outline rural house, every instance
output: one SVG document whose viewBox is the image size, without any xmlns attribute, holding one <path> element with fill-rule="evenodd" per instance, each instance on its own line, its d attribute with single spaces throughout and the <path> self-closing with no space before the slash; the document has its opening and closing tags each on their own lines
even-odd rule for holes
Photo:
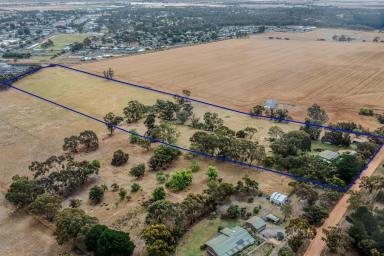
<svg viewBox="0 0 384 256">
<path fill-rule="evenodd" d="M 207 249 L 207 253 L 212 256 L 231 256 L 236 254 L 240 252 L 247 247 L 255 243 L 256 240 L 243 228 L 237 226 L 231 229 L 229 228 L 225 228 L 220 230 L 220 234 L 214 238 L 206 242 Z"/>
<path fill-rule="evenodd" d="M 263 231 L 266 227 L 266 222 L 261 218 L 257 216 L 253 216 L 253 217 L 247 220 L 245 224 L 246 226 L 250 228 L 255 232 L 259 232 Z"/>
<path fill-rule="evenodd" d="M 282 205 L 286 203 L 288 199 L 289 198 L 285 195 L 278 192 L 274 192 L 271 196 L 270 198 L 270 202 L 271 202 L 278 205 Z"/>
</svg>

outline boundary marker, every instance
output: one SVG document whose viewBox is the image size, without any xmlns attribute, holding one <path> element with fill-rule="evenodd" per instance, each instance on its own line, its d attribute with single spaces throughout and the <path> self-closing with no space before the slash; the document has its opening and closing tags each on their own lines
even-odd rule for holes
<svg viewBox="0 0 384 256">
<path fill-rule="evenodd" d="M 368 166 L 384 146 L 384 143 L 379 146 L 373 156 L 369 159 L 364 167 L 348 186 L 348 188 L 340 187 L 299 176 L 255 165 L 250 164 L 235 160 L 229 159 L 225 157 L 221 157 L 182 147 L 149 137 L 132 132 L 124 128 L 110 124 L 102 120 L 64 105 L 58 103 L 48 99 L 14 86 L 13 87 L 12 83 L 22 78 L 37 72 L 43 69 L 53 67 L 59 67 L 111 81 L 119 83 L 123 85 L 130 86 L 152 91 L 159 93 L 200 103 L 229 111 L 251 116 L 278 121 L 282 121 L 304 125 L 308 125 L 335 131 L 339 131 L 356 135 L 384 139 L 384 136 L 372 134 L 350 131 L 334 127 L 315 124 L 307 124 L 304 122 L 287 119 L 279 119 L 274 117 L 261 115 L 252 114 L 203 101 L 151 88 L 141 85 L 122 81 L 105 77 L 85 71 L 69 67 L 59 64 L 51 64 L 46 66 L 36 68 L 7 80 L 0 82 L 2 85 L 7 86 L 28 95 L 49 103 L 93 120 L 102 124 L 111 126 L 126 133 L 138 136 L 144 139 L 159 143 L 184 151 L 222 161 L 225 161 L 255 169 L 257 169 L 278 174 L 295 179 L 299 181 L 306 182 L 343 192 L 347 192 L 356 182 L 361 176 Z"/>
</svg>

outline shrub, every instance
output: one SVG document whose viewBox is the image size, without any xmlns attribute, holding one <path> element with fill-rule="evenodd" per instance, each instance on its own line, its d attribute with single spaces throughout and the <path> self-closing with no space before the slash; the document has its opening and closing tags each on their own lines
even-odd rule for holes
<svg viewBox="0 0 384 256">
<path fill-rule="evenodd" d="M 376 201 L 380 203 L 384 203 L 384 191 L 382 190 L 380 190 L 377 195 L 375 199 L 376 199 Z"/>
<path fill-rule="evenodd" d="M 384 115 L 379 115 L 377 119 L 381 124 L 384 124 Z"/>
<path fill-rule="evenodd" d="M 256 206 L 255 208 L 254 206 L 253 213 L 254 215 L 255 213 L 255 215 L 259 213 L 260 209 L 260 208 Z"/>
<path fill-rule="evenodd" d="M 69 206 L 72 208 L 79 208 L 81 204 L 81 200 L 79 199 L 71 199 L 70 202 Z"/>
<path fill-rule="evenodd" d="M 130 134 L 130 143 L 133 144 L 137 144 L 140 138 L 138 135 L 134 135 L 137 134 L 138 134 L 136 130 L 134 129 L 128 130 L 133 133 Z"/>
<path fill-rule="evenodd" d="M 359 115 L 369 116 L 373 116 L 374 114 L 374 113 L 373 109 L 367 108 L 361 108 L 359 112 Z"/>
<path fill-rule="evenodd" d="M 129 156 L 128 154 L 123 152 L 122 150 L 117 150 L 119 151 L 114 152 L 113 158 L 111 162 L 111 165 L 116 166 L 120 166 L 126 164 L 129 158 Z"/>
<path fill-rule="evenodd" d="M 191 165 L 189 169 L 193 172 L 196 172 L 200 170 L 200 167 L 198 161 L 194 160 L 192 160 L 191 163 Z"/>
<path fill-rule="evenodd" d="M 174 148 L 163 145 L 161 145 L 155 149 L 154 154 L 150 159 L 149 162 L 149 167 L 153 170 L 157 170 L 164 169 L 168 168 L 171 163 L 178 158 L 181 153 L 179 150 Z"/>
<path fill-rule="evenodd" d="M 184 170 L 180 170 L 182 171 L 178 171 L 171 175 L 170 182 L 169 180 L 166 184 L 166 186 L 170 188 L 174 191 L 180 191 L 184 189 L 192 183 L 192 172 L 190 171 Z"/>
<path fill-rule="evenodd" d="M 159 183 L 165 183 L 166 179 L 166 177 L 163 172 L 159 171 L 161 172 L 156 173 L 156 178 Z"/>
<path fill-rule="evenodd" d="M 238 218 L 240 215 L 241 211 L 238 205 L 230 205 L 226 212 L 226 213 L 225 217 L 229 218 L 234 219 Z"/>
<path fill-rule="evenodd" d="M 115 183 L 114 182 L 111 186 L 112 191 L 115 192 L 119 189 L 119 185 Z"/>
<path fill-rule="evenodd" d="M 161 185 L 161 187 L 158 187 L 154 189 L 153 194 L 152 194 L 155 201 L 161 200 L 165 198 L 166 194 L 164 189 Z"/>
<path fill-rule="evenodd" d="M 90 190 L 89 195 L 89 199 L 93 204 L 97 204 L 101 202 L 103 198 L 104 194 L 104 189 L 102 187 L 95 185 Z"/>
<path fill-rule="evenodd" d="M 100 168 L 101 166 L 100 161 L 98 160 L 93 160 L 91 163 L 91 165 L 97 168 Z"/>
<path fill-rule="evenodd" d="M 209 165 L 207 173 L 208 179 L 208 181 L 212 181 L 216 180 L 218 176 L 218 172 L 216 167 L 210 166 Z"/>
<path fill-rule="evenodd" d="M 120 188 L 119 193 L 119 197 L 121 201 L 124 200 L 127 194 L 127 190 L 123 188 Z"/>
<path fill-rule="evenodd" d="M 140 190 L 141 188 L 141 186 L 139 184 L 135 183 L 134 182 L 131 186 L 131 190 L 132 192 L 136 192 Z"/>
<path fill-rule="evenodd" d="M 131 175 L 136 177 L 137 178 L 142 177 L 144 175 L 145 171 L 145 165 L 146 164 L 142 163 L 136 166 L 131 168 L 130 173 Z"/>
<path fill-rule="evenodd" d="M 254 202 L 254 198 L 253 197 L 249 197 L 247 201 L 249 202 L 247 203 L 253 203 Z"/>
</svg>

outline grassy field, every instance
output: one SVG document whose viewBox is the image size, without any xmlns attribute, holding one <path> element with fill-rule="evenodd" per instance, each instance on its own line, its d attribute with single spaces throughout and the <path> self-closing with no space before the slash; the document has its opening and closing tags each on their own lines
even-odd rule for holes
<svg viewBox="0 0 384 256">
<path fill-rule="evenodd" d="M 201 221 L 192 227 L 190 231 L 183 237 L 178 246 L 176 251 L 176 255 L 189 256 L 205 256 L 206 254 L 204 251 L 200 250 L 200 246 L 206 244 L 204 243 L 213 238 L 218 232 L 218 227 L 228 227 L 230 228 L 240 224 L 240 222 L 236 220 L 228 220 L 217 218 L 213 219 L 205 219 Z"/>
<path fill-rule="evenodd" d="M 59 35 L 55 35 L 49 38 L 50 39 L 53 41 L 54 45 L 51 47 L 45 48 L 44 50 L 48 51 L 53 51 L 54 53 L 58 52 L 62 50 L 67 46 L 75 42 L 81 42 L 86 38 L 90 36 L 90 34 L 57 34 Z M 40 44 L 38 47 L 38 48 L 43 49 Z"/>
</svg>

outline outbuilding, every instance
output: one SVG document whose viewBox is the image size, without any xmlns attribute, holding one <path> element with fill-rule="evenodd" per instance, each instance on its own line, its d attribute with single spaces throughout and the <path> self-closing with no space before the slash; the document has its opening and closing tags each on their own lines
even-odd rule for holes
<svg viewBox="0 0 384 256">
<path fill-rule="evenodd" d="M 276 101 L 272 99 L 268 99 L 265 103 L 265 107 L 264 105 L 265 108 L 270 110 L 272 109 L 276 109 L 278 104 L 277 101 Z"/>
<path fill-rule="evenodd" d="M 325 150 L 319 153 L 319 157 L 321 157 L 324 161 L 329 162 L 330 162 L 337 159 L 340 156 L 339 153 L 333 151 L 327 150 Z"/>
<path fill-rule="evenodd" d="M 278 205 L 282 205 L 286 203 L 288 199 L 289 198 L 285 195 L 278 192 L 274 192 L 274 194 L 273 192 L 270 198 L 270 202 L 271 202 Z"/>
<path fill-rule="evenodd" d="M 265 216 L 266 220 L 267 220 L 275 224 L 278 224 L 280 220 L 281 219 L 276 216 L 272 214 L 269 214 Z"/>
<path fill-rule="evenodd" d="M 257 216 L 253 216 L 253 217 L 247 220 L 245 224 L 245 225 L 251 229 L 255 232 L 259 232 L 263 231 L 266 227 L 266 222 L 261 218 Z"/>
</svg>

